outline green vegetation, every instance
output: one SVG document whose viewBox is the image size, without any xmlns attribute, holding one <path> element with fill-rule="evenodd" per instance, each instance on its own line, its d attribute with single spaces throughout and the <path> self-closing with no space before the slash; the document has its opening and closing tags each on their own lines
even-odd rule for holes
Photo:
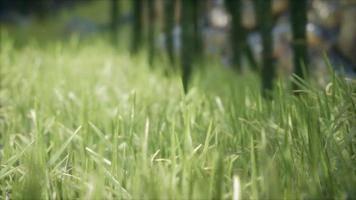
<svg viewBox="0 0 356 200">
<path fill-rule="evenodd" d="M 100 199 L 105 198 L 122 199 L 155 199 L 159 198 L 180 199 L 231 199 L 234 194 L 233 181 L 238 176 L 241 182 L 241 198 L 260 198 L 309 199 L 322 198 L 350 199 L 356 197 L 356 134 L 356 83 L 331 74 L 329 83 L 325 89 L 301 81 L 297 82 L 302 91 L 297 97 L 281 80 L 277 84 L 270 100 L 261 97 L 259 75 L 246 73 L 239 77 L 229 69 L 213 64 L 208 65 L 209 70 L 193 72 L 189 91 L 185 96 L 179 75 L 169 73 L 170 65 L 158 60 L 154 63 L 157 67 L 149 68 L 146 55 L 132 56 L 127 52 L 116 49 L 105 40 L 93 39 L 79 42 L 75 37 L 69 43 L 55 42 L 42 45 L 32 41 L 21 47 L 14 47 L 11 37 L 2 34 L 0 56 L 1 78 L 0 199 L 56 199 Z"/>
</svg>

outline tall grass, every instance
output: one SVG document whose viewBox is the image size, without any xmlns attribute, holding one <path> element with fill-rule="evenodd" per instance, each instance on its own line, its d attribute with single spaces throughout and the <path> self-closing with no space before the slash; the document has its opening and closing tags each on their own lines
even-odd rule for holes
<svg viewBox="0 0 356 200">
<path fill-rule="evenodd" d="M 285 83 L 279 82 L 273 95 L 273 100 L 265 100 L 261 97 L 258 77 L 252 74 L 237 76 L 229 70 L 211 64 L 205 72 L 199 72 L 194 75 L 190 92 L 184 96 L 179 77 L 173 74 L 168 75 L 161 69 L 170 68 L 163 62 L 157 62 L 157 68 L 150 68 L 143 56 L 134 58 L 124 52 L 118 52 L 102 41 L 55 43 L 42 46 L 32 42 L 22 48 L 15 48 L 9 37 L 2 37 L 0 58 L 2 78 L 1 99 L 2 104 L 0 164 L 0 199 L 71 199 L 75 198 L 86 199 L 230 199 L 239 194 L 241 199 L 303 199 L 326 198 L 347 199 L 356 198 L 356 93 L 356 83 L 331 74 L 329 86 L 321 88 L 298 81 L 303 91 L 299 96 L 294 96 Z"/>
</svg>

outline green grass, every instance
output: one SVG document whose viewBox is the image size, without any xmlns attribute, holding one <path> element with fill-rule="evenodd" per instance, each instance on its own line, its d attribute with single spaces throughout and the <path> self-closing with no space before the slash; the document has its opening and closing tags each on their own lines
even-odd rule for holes
<svg viewBox="0 0 356 200">
<path fill-rule="evenodd" d="M 261 97 L 258 76 L 248 73 L 243 76 L 238 76 L 230 70 L 212 63 L 204 67 L 208 70 L 195 72 L 191 89 L 187 95 L 183 94 L 180 78 L 173 73 L 165 72 L 170 66 L 158 61 L 152 70 L 148 65 L 144 56 L 132 57 L 124 51 L 114 49 L 104 41 L 98 40 L 79 42 L 74 39 L 67 43 L 54 42 L 46 45 L 40 45 L 33 41 L 19 48 L 15 48 L 10 37 L 2 36 L 0 58 L 1 72 L 0 199 L 104 199 L 231 199 L 233 195 L 233 179 L 240 178 L 242 199 L 306 199 L 325 198 L 348 199 L 356 198 L 356 82 L 331 75 L 329 86 L 322 88 L 302 83 L 303 91 L 299 96 L 293 96 L 284 83 L 277 84 L 272 100 L 265 100 Z"/>
</svg>

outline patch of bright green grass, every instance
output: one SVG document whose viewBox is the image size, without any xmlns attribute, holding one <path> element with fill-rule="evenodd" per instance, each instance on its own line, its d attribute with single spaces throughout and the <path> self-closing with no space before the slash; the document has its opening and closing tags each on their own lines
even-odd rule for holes
<svg viewBox="0 0 356 200">
<path fill-rule="evenodd" d="M 151 70 L 144 57 L 132 57 L 127 53 L 115 50 L 105 42 L 96 40 L 84 42 L 53 43 L 42 47 L 33 42 L 20 48 L 14 48 L 10 38 L 4 37 L 1 44 L 1 100 L 0 199 L 33 198 L 58 199 L 212 199 L 231 199 L 238 191 L 233 189 L 233 180 L 240 180 L 242 198 L 277 199 L 302 199 L 327 198 L 346 199 L 355 198 L 356 174 L 356 110 L 355 81 L 348 81 L 332 75 L 329 85 L 322 89 L 304 84 L 302 95 L 294 96 L 279 83 L 272 101 L 261 98 L 258 77 L 252 74 L 239 76 L 220 66 L 206 66 L 206 71 L 195 73 L 190 93 L 183 95 L 180 78 L 173 74 L 166 74 L 164 70 L 170 67 L 158 61 Z"/>
</svg>

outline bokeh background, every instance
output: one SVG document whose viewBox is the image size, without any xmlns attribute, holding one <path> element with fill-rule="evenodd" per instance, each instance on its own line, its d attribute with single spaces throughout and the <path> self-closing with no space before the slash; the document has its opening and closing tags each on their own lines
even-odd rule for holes
<svg viewBox="0 0 356 200">
<path fill-rule="evenodd" d="M 67 40 L 75 35 L 80 38 L 97 37 L 111 37 L 113 31 L 117 38 L 113 42 L 130 49 L 152 44 L 149 50 L 152 56 L 167 51 L 173 61 L 172 54 L 179 55 L 182 41 L 181 29 L 183 20 L 182 1 L 174 0 L 170 1 L 160 0 L 1 0 L 0 7 L 0 17 L 1 27 L 16 38 L 19 45 L 27 42 L 32 38 L 37 38 L 43 41 L 60 40 Z M 201 51 L 206 57 L 220 60 L 224 65 L 229 66 L 239 63 L 244 69 L 252 65 L 253 69 L 261 61 L 262 53 L 262 42 L 260 30 L 261 24 L 258 19 L 257 0 L 239 0 L 235 1 L 223 0 L 200 0 L 196 2 L 195 20 L 188 19 L 198 32 L 197 51 Z M 312 72 L 322 77 L 326 70 L 325 57 L 326 55 L 336 70 L 350 77 L 355 77 L 356 53 L 356 10 L 356 0 L 307 0 L 307 41 L 309 64 Z M 278 67 L 278 72 L 289 74 L 293 73 L 292 50 L 291 12 L 289 0 L 272 0 L 271 4 L 273 48 L 273 59 Z M 233 37 L 229 37 L 234 24 L 234 14 L 236 10 L 236 2 L 240 12 L 239 17 L 238 31 Z M 238 62 L 235 58 L 234 48 L 236 44 L 242 46 L 238 56 Z"/>
</svg>

